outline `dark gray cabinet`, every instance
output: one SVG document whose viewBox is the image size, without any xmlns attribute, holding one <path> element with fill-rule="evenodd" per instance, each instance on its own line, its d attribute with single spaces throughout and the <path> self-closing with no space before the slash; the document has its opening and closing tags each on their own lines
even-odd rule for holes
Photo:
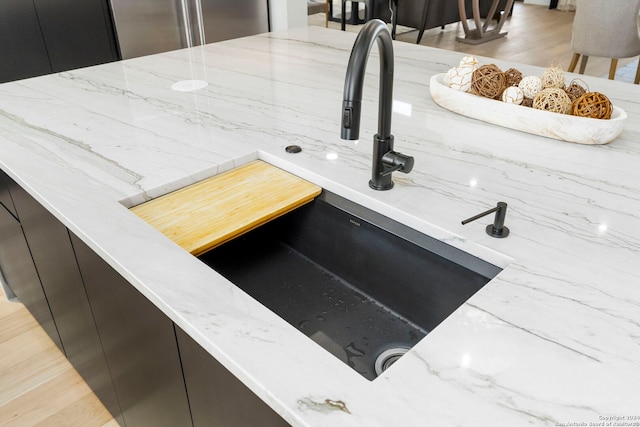
<svg viewBox="0 0 640 427">
<path fill-rule="evenodd" d="M 50 73 L 51 69 L 45 44 L 41 32 L 34 4 L 31 0 L 1 0 L 0 5 L 0 58 L 2 58 L 2 66 L 0 66 L 0 83 Z"/>
<path fill-rule="evenodd" d="M 243 427 L 250 426 L 273 427 L 289 427 L 287 423 L 190 337 L 176 326 L 176 331 L 183 367 L 184 375 L 192 413 L 194 427 L 209 427 L 213 426 L 228 427 Z"/>
<path fill-rule="evenodd" d="M 8 210 L 0 205 L 0 269 L 5 280 L 11 290 L 27 308 L 55 343 L 62 348 L 58 332 L 36 270 L 20 223 Z"/>
<path fill-rule="evenodd" d="M 55 321 L 65 355 L 93 390 L 113 416 L 122 424 L 121 413 L 104 356 L 73 250 L 67 228 L 24 190 L 16 185 L 11 188 L 12 199 L 20 216 L 21 224 L 52 314 Z"/>
<path fill-rule="evenodd" d="M 158 309 L 79 239 L 72 234 L 72 242 L 80 270 L 116 392 L 123 412 L 124 423 L 129 427 L 144 426 L 162 427 L 189 426 L 191 421 L 173 323 Z"/>
<path fill-rule="evenodd" d="M 0 56 L 2 63 L 0 70 L 0 83 L 25 78 L 118 60 L 119 56 L 108 1 L 104 0 L 1 0 L 0 5 Z"/>
<path fill-rule="evenodd" d="M 5 278 L 14 292 L 62 349 L 70 361 L 121 425 L 131 427 L 150 426 L 243 427 L 248 426 L 285 427 L 289 425 L 147 299 L 22 188 L 0 170 L 0 267 Z M 5 209 L 9 204 L 15 212 Z"/>
<path fill-rule="evenodd" d="M 47 49 L 52 71 L 57 72 L 118 60 L 115 36 L 107 2 L 102 0 L 33 0 L 37 12 L 41 30 Z"/>
<path fill-rule="evenodd" d="M 4 172 L 0 170 L 0 202 L 13 216 L 17 218 L 17 214 L 15 208 L 10 192 L 10 188 L 17 186 Z"/>
</svg>

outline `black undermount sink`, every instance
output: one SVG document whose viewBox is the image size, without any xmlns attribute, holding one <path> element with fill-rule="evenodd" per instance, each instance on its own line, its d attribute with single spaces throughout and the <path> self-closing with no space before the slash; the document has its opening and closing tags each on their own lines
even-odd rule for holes
<svg viewBox="0 0 640 427">
<path fill-rule="evenodd" d="M 425 336 L 477 291 L 500 272 L 500 268 L 326 191 L 314 201 L 200 256 L 201 260 L 365 377 L 372 380 Z"/>
</svg>

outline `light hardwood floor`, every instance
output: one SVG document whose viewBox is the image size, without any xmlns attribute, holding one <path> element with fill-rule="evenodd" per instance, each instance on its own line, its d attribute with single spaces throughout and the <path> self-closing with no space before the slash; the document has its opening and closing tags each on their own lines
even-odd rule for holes
<svg viewBox="0 0 640 427">
<path fill-rule="evenodd" d="M 0 426 L 13 427 L 118 427 L 117 423 L 56 346 L 27 310 L 20 302 L 7 301 L 0 287 Z"/>
<path fill-rule="evenodd" d="M 461 24 L 448 24 L 444 30 L 437 28 L 426 30 L 420 44 L 460 52 L 461 57 L 465 54 L 484 56 L 544 67 L 552 65 L 567 69 L 573 53 L 571 49 L 571 36 L 574 13 L 558 11 L 544 6 L 515 2 L 513 14 L 506 22 L 503 31 L 509 32 L 506 37 L 474 46 L 456 41 L 456 36 L 464 36 L 464 32 Z M 608 75 L 610 59 L 590 57 L 584 74 L 600 77 Z M 616 80 L 633 82 L 637 57 L 619 60 Z M 416 42 L 418 31 L 408 28 L 402 27 L 398 29 L 397 40 L 412 43 Z M 325 26 L 325 14 L 322 13 L 308 16 L 309 25 Z M 361 26 L 347 25 L 347 31 L 356 32 L 360 30 Z M 329 28 L 339 29 L 341 23 L 330 21 Z M 336 4 L 333 12 L 337 15 L 340 11 L 340 4 Z"/>
</svg>

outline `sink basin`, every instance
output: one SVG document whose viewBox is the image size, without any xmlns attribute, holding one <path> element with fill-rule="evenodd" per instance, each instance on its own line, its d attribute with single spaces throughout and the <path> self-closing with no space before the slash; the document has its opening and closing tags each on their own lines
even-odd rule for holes
<svg viewBox="0 0 640 427">
<path fill-rule="evenodd" d="M 497 274 L 502 269 L 329 192 L 324 191 L 316 200 L 202 255 L 200 259 L 366 378 L 372 380 L 398 359 Z"/>
</svg>

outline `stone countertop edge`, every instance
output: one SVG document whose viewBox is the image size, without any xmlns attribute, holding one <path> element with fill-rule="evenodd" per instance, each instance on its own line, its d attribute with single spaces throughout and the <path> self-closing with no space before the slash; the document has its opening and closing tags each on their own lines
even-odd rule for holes
<svg viewBox="0 0 640 427">
<path fill-rule="evenodd" d="M 339 125 L 344 73 L 355 35 L 311 26 L 233 40 L 0 85 L 0 167 L 280 415 L 294 426 L 437 426 L 554 425 L 600 422 L 606 417 L 638 417 L 637 388 L 640 383 L 640 121 L 640 87 L 581 75 L 591 89 L 604 93 L 629 115 L 621 136 L 605 146 L 584 146 L 523 133 L 460 116 L 436 106 L 429 94 L 429 78 L 458 64 L 463 54 L 395 41 L 395 70 L 393 130 L 397 150 L 415 157 L 415 169 L 408 175 L 394 174 L 395 189 L 380 193 L 368 188 L 372 137 L 377 121 L 377 52 L 370 58 L 365 82 L 360 142 L 340 141 Z M 128 207 L 256 159 L 261 159 L 505 269 L 377 379 L 368 381 L 128 211 Z M 506 224 L 512 232 L 507 239 L 492 239 L 483 231 L 490 218 L 462 226 L 459 221 L 494 206 L 499 200 L 509 203 Z M 195 92 L 174 92 L 169 87 L 179 80 L 205 80 L 209 86 Z M 540 76 L 540 68 L 479 57 L 480 61 Z M 283 149 L 291 143 L 304 149 L 294 156 Z"/>
</svg>

